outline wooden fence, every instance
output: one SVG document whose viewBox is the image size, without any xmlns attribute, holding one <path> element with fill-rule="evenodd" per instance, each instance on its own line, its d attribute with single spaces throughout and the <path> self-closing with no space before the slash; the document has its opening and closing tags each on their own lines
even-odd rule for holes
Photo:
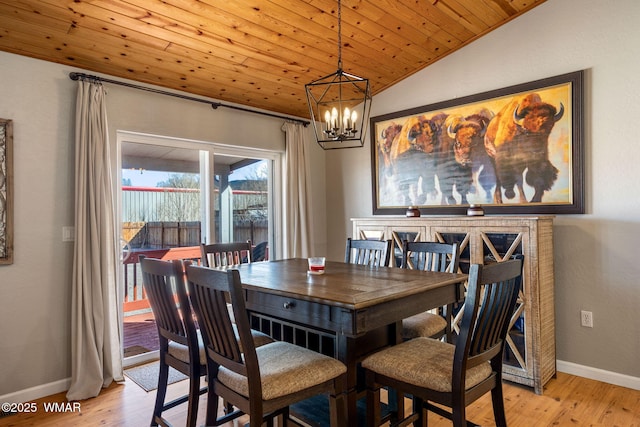
<svg viewBox="0 0 640 427">
<path fill-rule="evenodd" d="M 127 240 L 131 248 L 167 248 L 199 245 L 202 241 L 200 221 L 194 221 L 180 222 L 165 221 L 161 222 L 145 222 L 123 223 L 123 235 L 125 240 Z"/>
<path fill-rule="evenodd" d="M 145 248 L 171 248 L 189 246 L 196 246 L 203 242 L 201 234 L 201 225 L 199 221 L 174 222 L 166 221 L 162 222 L 135 222 L 123 223 L 123 237 L 132 249 Z M 250 240 L 255 244 L 268 240 L 268 224 L 266 220 L 256 220 L 234 219 L 234 234 L 233 241 L 245 241 Z"/>
</svg>

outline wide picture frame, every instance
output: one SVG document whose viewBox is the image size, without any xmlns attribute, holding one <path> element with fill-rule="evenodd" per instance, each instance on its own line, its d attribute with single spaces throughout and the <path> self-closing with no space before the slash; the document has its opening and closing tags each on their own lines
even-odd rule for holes
<svg viewBox="0 0 640 427">
<path fill-rule="evenodd" d="M 422 214 L 456 215 L 465 213 L 470 205 L 481 205 L 487 214 L 584 214 L 583 105 L 584 70 L 553 77 L 371 118 L 373 214 L 378 215 L 404 214 L 409 206 L 418 208 Z"/>
<path fill-rule="evenodd" d="M 12 194 L 13 188 L 13 131 L 12 120 L 0 119 L 0 265 L 13 263 L 13 198 Z"/>
</svg>

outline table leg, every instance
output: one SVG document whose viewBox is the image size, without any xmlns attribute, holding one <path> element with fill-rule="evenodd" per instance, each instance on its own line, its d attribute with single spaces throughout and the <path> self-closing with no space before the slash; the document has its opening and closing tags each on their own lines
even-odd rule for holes
<svg viewBox="0 0 640 427">
<path fill-rule="evenodd" d="M 337 335 L 337 351 L 336 358 L 341 361 L 346 365 L 347 369 L 346 392 L 348 426 L 354 426 L 358 425 L 358 417 L 357 404 L 359 396 L 358 383 L 358 366 L 361 359 L 372 353 L 389 345 L 399 344 L 402 340 L 402 322 L 400 321 L 370 332 L 365 335 L 358 338 L 349 338 L 343 335 Z M 389 390 L 390 392 L 388 403 L 392 419 L 397 419 L 398 414 L 404 414 L 404 399 L 393 390 Z"/>
<path fill-rule="evenodd" d="M 346 392 L 347 406 L 347 415 L 348 421 L 347 425 L 352 426 L 358 425 L 357 416 L 357 359 L 355 356 L 355 339 L 347 337 L 343 335 L 337 335 L 337 359 L 343 362 L 347 368 Z"/>
</svg>

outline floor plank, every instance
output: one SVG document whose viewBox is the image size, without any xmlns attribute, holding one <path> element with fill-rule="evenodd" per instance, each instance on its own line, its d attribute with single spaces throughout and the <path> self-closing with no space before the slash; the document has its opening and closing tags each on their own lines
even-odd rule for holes
<svg viewBox="0 0 640 427">
<path fill-rule="evenodd" d="M 625 388 L 562 373 L 560 373 L 545 386 L 544 395 L 535 395 L 529 388 L 505 382 L 505 404 L 508 422 L 510 427 L 549 426 L 640 427 L 640 391 Z M 134 427 L 148 426 L 155 397 L 155 391 L 147 393 L 128 379 L 122 384 L 114 384 L 104 390 L 98 397 L 80 402 L 82 412 L 46 413 L 43 404 L 54 402 L 66 402 L 63 393 L 36 400 L 37 412 L 11 415 L 0 419 L 0 427 L 27 426 L 50 427 L 58 426 L 83 427 L 90 425 Z M 490 398 L 486 395 L 469 406 L 467 412 L 468 419 L 486 427 L 495 426 Z M 182 426 L 186 417 L 186 404 L 166 412 L 167 419 L 176 426 Z M 189 382 L 184 381 L 169 386 L 169 398 L 185 393 Z M 429 427 L 450 427 L 452 423 L 440 417 L 430 413 Z M 202 396 L 198 424 L 204 424 L 206 396 Z M 228 422 L 227 427 L 233 426 Z"/>
</svg>

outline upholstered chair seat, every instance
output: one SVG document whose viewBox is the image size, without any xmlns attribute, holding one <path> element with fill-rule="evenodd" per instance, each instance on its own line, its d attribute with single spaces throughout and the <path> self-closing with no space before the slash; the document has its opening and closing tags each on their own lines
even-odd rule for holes
<svg viewBox="0 0 640 427">
<path fill-rule="evenodd" d="M 189 350 L 188 346 L 179 343 L 174 341 L 169 340 L 168 345 L 168 353 L 177 359 L 187 363 L 189 362 Z M 206 356 L 204 346 L 200 330 L 196 330 L 199 352 L 199 360 L 201 365 L 206 365 Z"/>
<path fill-rule="evenodd" d="M 441 336 L 444 332 L 447 325 L 446 319 L 440 315 L 428 312 L 423 312 L 402 320 L 402 336 L 404 340 L 408 340 L 419 337 L 428 337 Z"/>
<path fill-rule="evenodd" d="M 307 349 L 284 342 L 274 342 L 255 348 L 260 368 L 260 379 L 262 386 L 262 398 L 267 401 L 287 395 L 293 394 L 311 387 L 317 384 L 326 382 L 346 372 L 346 366 L 337 360 Z M 247 378 L 228 369 L 221 367 L 218 373 L 218 380 L 232 390 L 244 396 L 249 396 L 248 383 Z"/>
<path fill-rule="evenodd" d="M 362 366 L 383 375 L 420 387 L 443 392 L 452 392 L 453 357 L 456 349 L 454 345 L 431 338 L 420 337 L 389 348 L 374 354 L 363 361 Z M 470 389 L 489 377 L 492 373 L 492 369 L 488 361 L 467 370 L 465 381 L 465 389 Z"/>
<path fill-rule="evenodd" d="M 189 347 L 174 341 L 168 341 L 168 353 L 179 360 L 188 363 L 189 361 Z M 270 336 L 259 331 L 251 330 L 251 333 L 254 339 L 254 346 L 259 347 L 274 341 Z M 201 364 L 206 365 L 206 355 L 203 341 L 200 329 L 196 330 L 198 340 L 199 352 L 199 359 Z M 235 333 L 238 338 L 237 328 L 234 328 Z"/>
</svg>

